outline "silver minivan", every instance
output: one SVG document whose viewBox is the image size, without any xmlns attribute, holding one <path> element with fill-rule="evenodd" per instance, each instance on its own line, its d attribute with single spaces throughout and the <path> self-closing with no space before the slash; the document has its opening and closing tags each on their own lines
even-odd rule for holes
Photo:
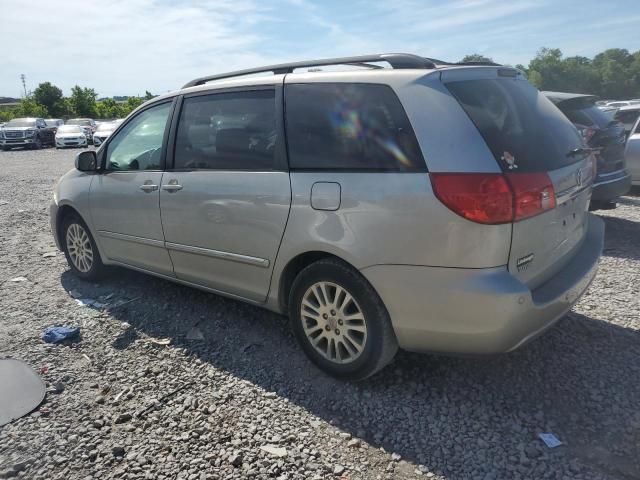
<svg viewBox="0 0 640 480">
<path fill-rule="evenodd" d="M 410 351 L 464 354 L 490 354 L 514 350 L 553 325 L 580 298 L 595 275 L 603 244 L 603 222 L 588 212 L 595 167 L 593 156 L 572 124 L 515 69 L 492 64 L 451 64 L 406 54 L 387 54 L 284 64 L 200 78 L 176 92 L 155 98 L 134 111 L 97 150 L 79 153 L 75 167 L 57 183 L 50 214 L 55 239 L 77 277 L 94 281 L 108 265 L 122 266 L 251 303 L 288 315 L 296 336 L 307 355 L 322 369 L 341 378 L 363 379 L 390 363 L 399 347 Z M 331 71 L 304 70 L 329 65 Z"/>
</svg>

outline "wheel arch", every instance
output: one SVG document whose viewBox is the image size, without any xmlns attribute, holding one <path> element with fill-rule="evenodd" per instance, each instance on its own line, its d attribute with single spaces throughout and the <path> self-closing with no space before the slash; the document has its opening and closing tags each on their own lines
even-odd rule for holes
<svg viewBox="0 0 640 480">
<path fill-rule="evenodd" d="M 337 255 L 326 251 L 316 250 L 311 250 L 297 255 L 289 260 L 283 269 L 279 277 L 277 298 L 279 310 L 288 316 L 289 298 L 289 294 L 294 281 L 298 274 L 306 267 L 322 259 L 332 258 L 338 260 L 356 271 L 360 271 L 354 265 Z"/>
<path fill-rule="evenodd" d="M 55 233 L 58 244 L 62 247 L 64 243 L 62 228 L 64 221 L 68 216 L 73 215 L 78 216 L 87 226 L 87 221 L 83 217 L 76 208 L 68 204 L 64 204 L 59 207 L 56 216 L 56 224 L 55 222 L 56 229 Z"/>
</svg>

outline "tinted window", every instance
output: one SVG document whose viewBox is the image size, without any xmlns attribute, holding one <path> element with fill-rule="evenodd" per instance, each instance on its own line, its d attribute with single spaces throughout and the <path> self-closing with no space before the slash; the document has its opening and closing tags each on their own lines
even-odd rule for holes
<svg viewBox="0 0 640 480">
<path fill-rule="evenodd" d="M 578 100 L 574 101 L 568 101 L 560 103 L 558 106 L 563 113 L 567 116 L 572 123 L 590 127 L 595 126 L 604 129 L 612 122 L 612 116 L 601 110 L 593 104 L 593 101 Z"/>
<path fill-rule="evenodd" d="M 495 158 L 502 168 L 528 172 L 547 171 L 563 167 L 573 162 L 583 160 L 578 156 L 566 156 L 569 151 L 583 146 L 581 137 L 568 119 L 541 93 L 526 81 L 507 79 L 475 79 L 447 83 L 447 87 L 458 101 L 481 133 Z"/>
<path fill-rule="evenodd" d="M 626 124 L 630 124 L 634 123 L 640 114 L 640 111 L 635 111 L 631 110 L 629 111 L 619 111 L 616 115 L 616 119 L 621 122 Z"/>
<path fill-rule="evenodd" d="M 106 154 L 108 170 L 155 170 L 160 169 L 163 140 L 166 126 L 171 107 L 169 102 L 146 109 L 131 120 L 113 137 L 108 145 Z"/>
<path fill-rule="evenodd" d="M 271 90 L 260 90 L 256 91 L 225 93 L 186 98 L 183 103 L 176 139 L 175 154 L 175 169 L 183 169 L 267 170 L 275 168 L 275 150 L 277 139 L 277 133 L 275 111 L 275 92 Z"/>
<path fill-rule="evenodd" d="M 285 86 L 285 94 L 287 138 L 291 168 L 304 169 L 349 169 L 409 171 L 425 171 L 425 165 L 413 131 L 399 100 L 391 89 L 385 85 L 351 84 L 294 84 Z"/>
</svg>

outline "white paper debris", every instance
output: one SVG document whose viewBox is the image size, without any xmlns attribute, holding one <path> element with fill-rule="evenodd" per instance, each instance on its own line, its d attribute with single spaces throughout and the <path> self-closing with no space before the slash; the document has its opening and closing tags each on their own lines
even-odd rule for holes
<svg viewBox="0 0 640 480">
<path fill-rule="evenodd" d="M 56 252 L 48 252 L 41 255 L 45 258 L 49 258 L 54 257 L 56 256 Z"/>
<path fill-rule="evenodd" d="M 265 446 L 261 446 L 260 449 L 273 456 L 279 458 L 283 458 L 287 456 L 287 452 L 286 448 L 273 446 L 271 445 L 267 445 Z"/>
<path fill-rule="evenodd" d="M 11 282 L 22 282 L 27 281 L 27 278 L 25 277 L 16 277 L 9 280 Z"/>
<path fill-rule="evenodd" d="M 545 443 L 547 447 L 552 448 L 558 447 L 559 446 L 563 444 L 554 434 L 548 433 L 539 433 L 539 438 Z"/>
<path fill-rule="evenodd" d="M 83 298 L 85 299 L 76 299 L 76 303 L 78 303 L 78 305 L 96 308 L 97 309 L 102 309 L 106 307 L 107 305 L 96 300 L 88 298 Z"/>
</svg>

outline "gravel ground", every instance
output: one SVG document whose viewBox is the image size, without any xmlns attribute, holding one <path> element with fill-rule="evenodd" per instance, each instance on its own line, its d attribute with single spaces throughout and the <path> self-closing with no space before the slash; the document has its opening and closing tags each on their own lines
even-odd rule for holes
<svg viewBox="0 0 640 480">
<path fill-rule="evenodd" d="M 606 247 L 597 279 L 579 305 L 544 336 L 513 354 L 484 358 L 453 358 L 400 353 L 393 364 L 366 382 L 349 385 L 327 377 L 310 364 L 296 345 L 284 318 L 260 309 L 122 269 L 98 285 L 83 283 L 69 273 L 62 253 L 43 256 L 55 250 L 48 224 L 48 206 L 54 181 L 72 166 L 74 151 L 0 151 L 0 355 L 22 359 L 41 372 L 49 390 L 45 401 L 36 412 L 0 428 L 0 476 L 34 479 L 108 479 L 326 478 L 361 479 L 395 478 L 474 479 L 631 479 L 640 477 L 640 261 L 640 197 L 623 197 L 617 210 L 600 213 L 607 223 Z M 50 346 L 40 340 L 42 330 L 52 324 L 80 325 L 82 340 L 70 345 Z M 553 432 L 565 445 L 549 450 L 536 436 L 541 432 Z M 73 296 L 100 300 L 108 306 L 102 309 L 78 305 Z M 8 281 L 21 275 L 26 281 Z"/>
</svg>

